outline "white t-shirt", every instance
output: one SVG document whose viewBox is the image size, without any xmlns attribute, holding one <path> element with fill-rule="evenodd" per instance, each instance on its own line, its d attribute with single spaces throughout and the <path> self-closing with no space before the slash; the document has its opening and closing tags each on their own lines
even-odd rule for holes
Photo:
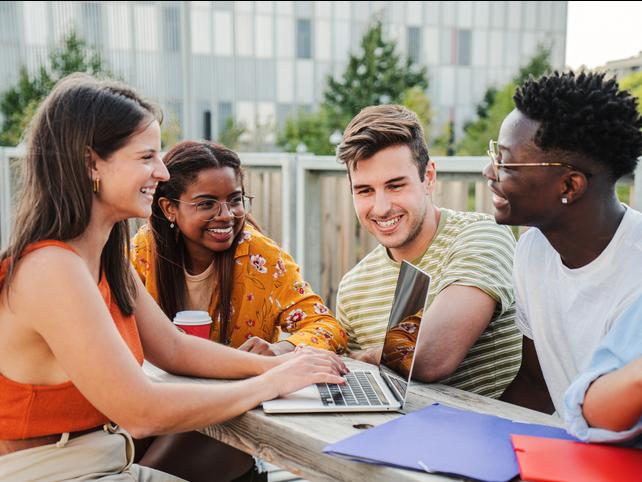
<svg viewBox="0 0 642 482">
<path fill-rule="evenodd" d="M 568 269 L 540 230 L 533 228 L 529 230 L 518 241 L 514 263 L 513 278 L 517 310 L 516 324 L 525 336 L 533 340 L 542 371 L 557 413 L 562 416 L 564 412 L 563 396 L 570 383 L 588 365 L 592 354 L 615 320 L 642 292 L 642 213 L 627 207 L 625 214 L 612 240 L 598 258 L 587 265 L 576 269 Z"/>
</svg>

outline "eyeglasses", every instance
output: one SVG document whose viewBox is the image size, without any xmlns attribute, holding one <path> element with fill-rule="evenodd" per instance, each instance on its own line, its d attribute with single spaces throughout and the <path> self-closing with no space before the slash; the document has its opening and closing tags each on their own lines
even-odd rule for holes
<svg viewBox="0 0 642 482">
<path fill-rule="evenodd" d="M 493 167 L 495 178 L 498 182 L 500 180 L 499 176 L 500 168 L 507 167 L 517 168 L 518 167 L 532 167 L 536 166 L 551 167 L 563 167 L 583 173 L 587 178 L 591 176 L 591 174 L 580 169 L 570 164 L 557 162 L 529 163 L 504 163 L 497 160 L 499 155 L 498 142 L 490 139 L 487 154 Z"/>
<path fill-rule="evenodd" d="M 183 201 L 179 199 L 171 199 L 174 201 L 193 206 L 199 218 L 203 221 L 208 222 L 221 215 L 224 205 L 230 214 L 235 218 L 243 218 L 250 211 L 252 202 L 255 196 L 243 195 L 237 195 L 229 201 L 222 202 L 215 199 L 206 199 L 201 201 L 193 202 Z"/>
</svg>

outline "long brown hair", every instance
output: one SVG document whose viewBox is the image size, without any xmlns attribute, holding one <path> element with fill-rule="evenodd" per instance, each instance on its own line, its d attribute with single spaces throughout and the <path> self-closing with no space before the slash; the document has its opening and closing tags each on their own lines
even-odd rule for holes
<svg viewBox="0 0 642 482">
<path fill-rule="evenodd" d="M 8 260 L 9 266 L 6 282 L 8 288 L 20 255 L 29 244 L 43 240 L 68 241 L 81 235 L 89 225 L 93 200 L 92 180 L 86 156 L 89 147 L 104 159 L 123 146 L 128 138 L 156 119 L 160 120 L 160 113 L 153 105 L 141 99 L 135 91 L 123 84 L 112 81 L 100 81 L 85 74 L 72 74 L 59 82 L 38 108 L 26 135 L 26 154 L 23 164 L 23 182 L 9 246 L 0 256 L 0 261 Z M 115 224 L 101 254 L 101 269 L 107 280 L 116 302 L 123 313 L 129 315 L 133 313 L 135 286 L 129 265 L 129 232 L 126 219 Z"/>
<path fill-rule="evenodd" d="M 172 229 L 163 213 L 158 202 L 160 198 L 179 199 L 203 169 L 231 167 L 240 181 L 244 195 L 243 176 L 240 159 L 235 152 L 221 145 L 205 141 L 182 141 L 169 150 L 163 159 L 170 174 L 170 180 L 159 183 L 155 192 L 150 223 L 153 233 L 155 256 L 155 273 L 159 305 L 170 319 L 177 312 L 185 309 L 186 283 L 184 273 L 186 249 L 183 237 L 178 228 Z M 235 252 L 244 229 L 241 229 L 227 250 L 214 253 L 214 268 L 218 278 L 218 283 L 220 330 L 220 343 L 227 343 L 228 329 L 231 317 L 231 299 Z M 257 227 L 253 219 L 247 215 L 246 220 Z"/>
</svg>

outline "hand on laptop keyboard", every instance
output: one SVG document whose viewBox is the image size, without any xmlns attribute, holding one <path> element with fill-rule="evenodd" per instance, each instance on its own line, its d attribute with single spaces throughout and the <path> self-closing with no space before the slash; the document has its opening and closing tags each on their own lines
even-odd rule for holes
<svg viewBox="0 0 642 482">
<path fill-rule="evenodd" d="M 281 363 L 279 365 L 269 370 L 262 375 L 273 390 L 273 398 L 283 396 L 309 385 L 320 383 L 342 384 L 346 382 L 341 376 L 349 371 L 343 362 L 336 354 L 323 350 L 318 350 L 306 347 L 277 357 L 269 357 L 273 360 Z"/>
<path fill-rule="evenodd" d="M 353 359 L 374 365 L 378 365 L 381 358 L 382 346 L 378 346 L 362 350 L 353 350 L 348 353 L 348 356 Z"/>
</svg>

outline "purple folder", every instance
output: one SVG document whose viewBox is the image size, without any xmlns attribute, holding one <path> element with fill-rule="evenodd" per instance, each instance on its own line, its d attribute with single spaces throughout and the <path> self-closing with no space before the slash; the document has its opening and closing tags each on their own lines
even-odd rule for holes
<svg viewBox="0 0 642 482">
<path fill-rule="evenodd" d="M 518 475 L 519 470 L 511 442 L 510 434 L 528 435 L 571 440 L 576 440 L 562 429 L 548 426 L 516 422 L 506 419 L 435 404 L 365 431 L 324 448 L 324 453 L 336 455 L 363 462 L 452 475 L 490 482 L 506 482 Z"/>
</svg>

